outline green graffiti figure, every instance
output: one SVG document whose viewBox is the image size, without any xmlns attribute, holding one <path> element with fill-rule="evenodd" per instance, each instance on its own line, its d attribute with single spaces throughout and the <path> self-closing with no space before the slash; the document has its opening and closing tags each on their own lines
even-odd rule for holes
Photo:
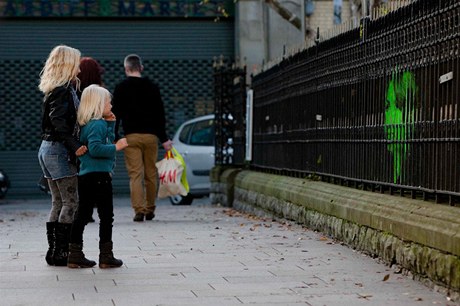
<svg viewBox="0 0 460 306">
<path fill-rule="evenodd" d="M 400 78 L 394 74 L 388 86 L 385 108 L 385 130 L 386 138 L 391 141 L 387 146 L 388 151 L 393 155 L 393 182 L 397 183 L 401 178 L 403 163 L 407 156 L 409 149 L 409 145 L 407 141 L 411 136 L 414 119 L 415 97 L 418 89 L 416 84 L 415 77 L 411 72 L 404 72 Z"/>
</svg>

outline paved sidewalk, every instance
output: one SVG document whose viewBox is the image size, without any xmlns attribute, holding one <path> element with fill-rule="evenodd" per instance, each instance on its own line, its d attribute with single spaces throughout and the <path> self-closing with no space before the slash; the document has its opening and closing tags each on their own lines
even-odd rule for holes
<svg viewBox="0 0 460 306">
<path fill-rule="evenodd" d="M 164 200 L 160 201 L 155 220 L 134 224 L 128 198 L 115 198 L 114 255 L 124 261 L 123 267 L 116 269 L 74 269 L 47 266 L 44 258 L 47 248 L 45 224 L 49 207 L 49 199 L 31 200 L 0 200 L 0 305 L 197 305 L 201 306 L 252 305 L 341 305 L 399 305 L 404 306 L 459 305 L 391 268 L 301 226 L 288 222 L 278 222 L 251 217 L 226 208 L 212 206 L 207 198 L 197 200 L 190 206 L 173 206 Z M 98 261 L 98 225 L 92 222 L 84 231 L 86 257 Z"/>
</svg>

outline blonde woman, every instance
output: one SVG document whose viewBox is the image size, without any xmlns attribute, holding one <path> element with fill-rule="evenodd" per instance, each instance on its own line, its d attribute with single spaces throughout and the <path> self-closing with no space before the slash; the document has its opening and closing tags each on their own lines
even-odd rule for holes
<svg viewBox="0 0 460 306">
<path fill-rule="evenodd" d="M 46 261 L 49 265 L 62 266 L 67 265 L 69 235 L 71 226 L 78 203 L 77 188 L 77 174 L 76 157 L 86 153 L 87 148 L 78 141 L 78 125 L 76 121 L 76 117 L 79 101 L 74 87 L 78 82 L 77 74 L 79 73 L 80 57 L 80 51 L 64 45 L 58 45 L 51 51 L 41 72 L 39 88 L 44 93 L 44 100 L 42 104 L 42 142 L 38 154 L 38 159 L 44 175 L 48 182 L 52 198 L 52 205 L 46 226 L 49 248 L 46 255 Z"/>
<path fill-rule="evenodd" d="M 92 215 L 93 207 L 97 207 L 100 222 L 99 231 L 99 268 L 106 268 L 119 267 L 123 264 L 121 260 L 114 258 L 112 237 L 113 211 L 112 183 L 111 174 L 114 166 L 116 151 L 122 150 L 128 146 L 126 138 L 119 139 L 114 145 L 115 135 L 114 131 L 116 119 L 111 110 L 111 95 L 106 89 L 98 85 L 89 85 L 82 93 L 80 106 L 78 110 L 78 122 L 81 127 L 80 141 L 88 147 L 88 154 L 79 157 L 80 167 L 78 179 L 79 207 L 72 226 L 69 248 L 68 268 L 87 268 L 92 267 L 97 263 L 86 258 L 83 252 L 83 234 L 88 218 Z"/>
</svg>

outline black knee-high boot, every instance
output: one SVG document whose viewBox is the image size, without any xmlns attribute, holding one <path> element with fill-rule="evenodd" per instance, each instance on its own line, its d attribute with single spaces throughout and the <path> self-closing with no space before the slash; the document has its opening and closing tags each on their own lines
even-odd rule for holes
<svg viewBox="0 0 460 306">
<path fill-rule="evenodd" d="M 48 251 L 47 251 L 45 259 L 48 265 L 54 265 L 54 260 L 53 256 L 55 247 L 55 232 L 56 222 L 47 222 L 46 225 L 46 231 L 47 239 L 49 247 Z"/>
<path fill-rule="evenodd" d="M 70 236 L 71 224 L 57 223 L 55 230 L 55 236 L 56 238 L 54 255 L 53 257 L 55 266 L 67 266 L 68 253 L 69 249 L 69 240 Z"/>
</svg>

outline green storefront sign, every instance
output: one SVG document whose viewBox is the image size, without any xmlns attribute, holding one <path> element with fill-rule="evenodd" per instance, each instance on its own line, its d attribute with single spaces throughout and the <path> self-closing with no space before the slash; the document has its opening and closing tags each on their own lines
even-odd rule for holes
<svg viewBox="0 0 460 306">
<path fill-rule="evenodd" d="M 163 0 L 132 0 L 126 1 L 120 0 L 116 1 L 102 0 L 6 0 L 0 1 L 0 18 L 21 17 L 39 17 L 43 18 L 52 17 L 217 17 L 233 15 L 233 1 L 225 0 L 175 0 L 171 1 Z"/>
</svg>

